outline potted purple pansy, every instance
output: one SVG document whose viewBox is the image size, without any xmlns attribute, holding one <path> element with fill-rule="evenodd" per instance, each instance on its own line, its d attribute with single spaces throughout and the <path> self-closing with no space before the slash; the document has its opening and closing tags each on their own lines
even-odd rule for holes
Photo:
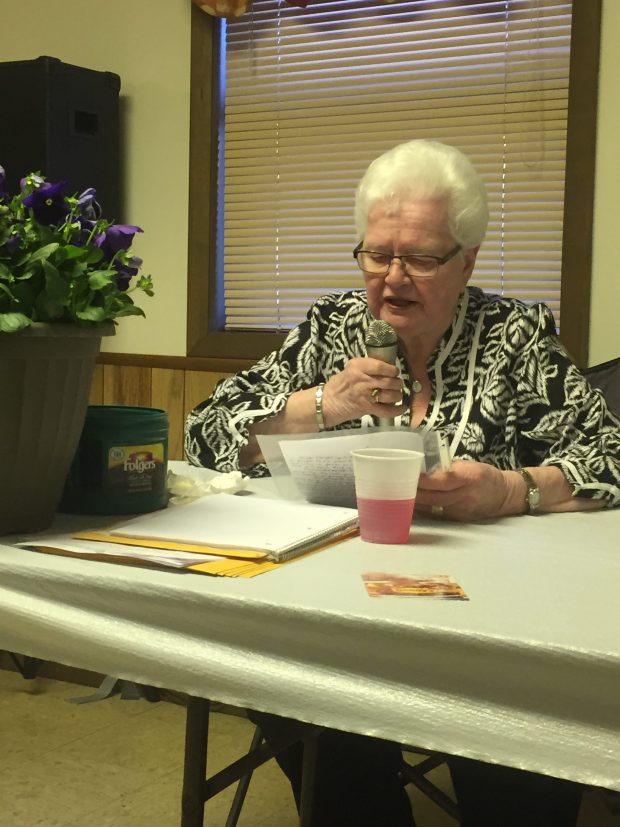
<svg viewBox="0 0 620 827">
<path fill-rule="evenodd" d="M 75 195 L 68 194 L 64 182 L 49 183 L 41 173 L 30 173 L 21 180 L 19 193 L 8 193 L 4 169 L 0 166 L 0 464 L 2 468 L 2 494 L 0 498 L 0 534 L 37 531 L 51 524 L 85 419 L 93 373 L 102 337 L 114 334 L 114 320 L 124 316 L 145 314 L 134 302 L 135 291 L 153 295 L 151 277 L 139 274 L 142 261 L 130 251 L 136 234 L 143 232 L 138 226 L 118 224 L 103 219 L 94 188 Z"/>
<path fill-rule="evenodd" d="M 34 322 L 67 323 L 89 326 L 128 315 L 145 315 L 130 295 L 137 290 L 152 296 L 151 277 L 137 274 L 142 263 L 130 250 L 135 234 L 143 231 L 139 227 L 112 223 L 102 218 L 94 188 L 73 196 L 65 194 L 65 184 L 47 182 L 43 176 L 33 173 L 22 179 L 19 193 L 11 195 L 7 192 L 4 169 L 0 166 L 0 333 L 16 333 Z"/>
</svg>

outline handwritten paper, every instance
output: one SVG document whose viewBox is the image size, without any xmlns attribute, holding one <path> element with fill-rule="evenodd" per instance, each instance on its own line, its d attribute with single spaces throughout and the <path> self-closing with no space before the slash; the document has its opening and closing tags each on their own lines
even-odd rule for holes
<svg viewBox="0 0 620 827">
<path fill-rule="evenodd" d="M 401 448 L 425 453 L 425 467 L 427 471 L 437 466 L 449 467 L 449 459 L 440 434 L 436 432 L 423 432 L 405 428 L 376 429 L 364 428 L 316 434 L 258 435 L 258 441 L 280 495 L 289 499 L 300 498 L 315 503 L 356 508 L 356 501 L 351 451 L 369 447 Z"/>
</svg>

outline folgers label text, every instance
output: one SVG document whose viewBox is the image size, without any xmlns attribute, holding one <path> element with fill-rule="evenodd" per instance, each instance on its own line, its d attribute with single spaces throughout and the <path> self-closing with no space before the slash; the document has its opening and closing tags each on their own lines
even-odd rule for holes
<svg viewBox="0 0 620 827">
<path fill-rule="evenodd" d="M 108 456 L 107 482 L 109 487 L 125 494 L 136 492 L 157 491 L 165 484 L 164 461 L 164 443 L 157 443 L 148 445 L 114 446 L 109 449 Z"/>
<path fill-rule="evenodd" d="M 143 473 L 146 471 L 155 469 L 156 463 L 151 452 L 134 452 L 124 461 L 123 470 L 132 472 Z"/>
</svg>

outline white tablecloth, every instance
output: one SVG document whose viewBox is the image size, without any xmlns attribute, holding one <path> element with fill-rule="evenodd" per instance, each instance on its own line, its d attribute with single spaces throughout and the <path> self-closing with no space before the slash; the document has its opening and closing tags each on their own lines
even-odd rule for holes
<svg viewBox="0 0 620 827">
<path fill-rule="evenodd" d="M 620 790 L 620 511 L 525 517 L 467 526 L 416 518 L 408 546 L 375 546 L 355 539 L 250 580 L 220 578 L 56 557 L 0 544 L 0 648 L 229 703 L 275 712 L 306 721 L 542 772 Z M 450 574 L 472 598 L 467 602 L 422 598 L 368 597 L 360 573 L 379 570 L 405 574 Z"/>
</svg>

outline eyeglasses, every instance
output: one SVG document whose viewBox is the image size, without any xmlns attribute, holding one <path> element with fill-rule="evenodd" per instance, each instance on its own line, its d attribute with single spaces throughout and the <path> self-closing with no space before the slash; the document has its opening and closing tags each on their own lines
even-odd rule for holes
<svg viewBox="0 0 620 827">
<path fill-rule="evenodd" d="M 353 256 L 361 270 L 372 275 L 383 276 L 387 275 L 394 259 L 398 259 L 408 277 L 422 279 L 429 279 L 436 276 L 439 266 L 446 263 L 456 256 L 458 252 L 462 249 L 461 245 L 457 245 L 443 257 L 419 254 L 410 254 L 398 256 L 370 250 L 361 249 L 362 242 L 353 250 Z"/>
</svg>

